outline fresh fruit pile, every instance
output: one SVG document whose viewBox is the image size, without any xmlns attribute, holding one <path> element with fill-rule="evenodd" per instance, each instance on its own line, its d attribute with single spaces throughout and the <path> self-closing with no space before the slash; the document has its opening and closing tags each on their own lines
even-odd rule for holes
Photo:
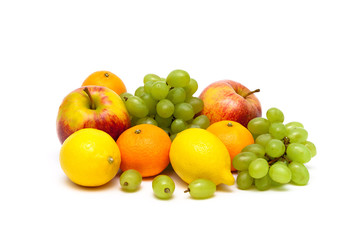
<svg viewBox="0 0 360 240">
<path fill-rule="evenodd" d="M 134 95 L 127 92 L 125 85 L 119 77 L 108 71 L 99 71 L 92 74 L 83 82 L 81 87 L 69 93 L 64 99 L 59 108 L 56 125 L 59 140 L 62 144 L 59 156 L 61 167 L 68 178 L 79 186 L 96 187 L 108 183 L 120 172 L 119 182 L 123 192 L 133 192 L 139 189 L 143 178 L 151 177 L 154 196 L 160 199 L 171 199 L 175 190 L 175 182 L 162 171 L 170 165 L 181 180 L 189 185 L 185 191 L 193 199 L 204 199 L 212 197 L 220 184 L 232 185 L 236 182 L 238 189 L 249 189 L 253 184 L 257 190 L 266 190 L 272 187 L 292 182 L 297 185 L 306 185 L 309 180 L 309 172 L 305 166 L 316 154 L 316 146 L 308 140 L 308 133 L 300 122 L 284 123 L 284 114 L 278 108 L 271 108 L 266 113 L 266 118 L 261 117 L 261 109 L 260 102 L 254 94 L 260 90 L 251 91 L 239 83 L 229 80 L 218 81 L 205 88 L 198 98 L 194 96 L 198 88 L 198 84 L 185 70 L 173 70 L 165 79 L 153 74 L 146 75 L 143 81 L 144 85 L 136 89 Z"/>
<path fill-rule="evenodd" d="M 195 117 L 198 113 L 202 111 L 204 104 L 200 98 L 193 96 L 198 88 L 198 84 L 185 70 L 175 70 L 170 72 L 166 79 L 154 74 L 147 74 L 143 80 L 144 85 L 137 88 L 134 94 L 124 93 L 120 95 L 124 102 L 129 113 L 130 113 L 132 126 L 143 124 L 152 124 L 161 128 L 169 134 L 172 139 L 180 132 L 188 128 L 196 127 L 205 129 L 209 126 L 210 122 L 206 115 L 202 115 Z"/>
<path fill-rule="evenodd" d="M 266 114 L 267 118 L 257 117 L 248 122 L 248 128 L 252 134 L 256 137 L 255 143 L 247 146 L 237 155 L 233 159 L 233 166 L 239 171 L 237 179 L 237 186 L 241 189 L 248 189 L 254 184 L 258 190 L 267 190 L 273 185 L 285 184 L 291 182 L 298 185 L 306 185 L 309 180 L 309 173 L 304 164 L 309 162 L 316 154 L 316 149 L 314 144 L 307 140 L 308 136 L 308 132 L 304 128 L 302 124 L 298 122 L 290 122 L 284 125 L 284 115 L 282 111 L 276 108 L 270 108 Z"/>
</svg>

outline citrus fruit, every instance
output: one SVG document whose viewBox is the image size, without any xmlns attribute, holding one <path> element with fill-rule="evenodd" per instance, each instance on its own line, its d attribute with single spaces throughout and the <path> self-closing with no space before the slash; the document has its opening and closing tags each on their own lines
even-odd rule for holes
<svg viewBox="0 0 360 240">
<path fill-rule="evenodd" d="M 93 85 L 107 87 L 114 91 L 119 95 L 126 92 L 127 90 L 122 80 L 116 75 L 108 71 L 97 71 L 88 76 L 83 83 L 82 86 L 86 86 Z"/>
<path fill-rule="evenodd" d="M 110 135 L 103 131 L 91 128 L 86 128 L 75 132 L 66 139 L 63 144 L 60 151 L 60 161 L 61 167 L 69 179 L 76 184 L 89 187 L 93 187 L 102 185 L 108 182 L 115 177 L 119 169 L 121 158 L 120 152 L 114 140 Z"/>
<path fill-rule="evenodd" d="M 230 171 L 231 167 L 231 162 L 229 153 L 226 147 L 218 137 L 206 130 L 197 128 L 190 128 L 178 133 L 171 146 L 170 151 L 170 161 L 174 170 L 181 179 L 187 183 L 190 183 L 197 179 L 207 179 L 212 181 L 217 185 L 221 183 L 232 185 L 235 181 L 233 176 Z"/>
<path fill-rule="evenodd" d="M 253 137 L 249 130 L 239 123 L 238 122 L 230 121 L 223 120 L 212 124 L 207 128 L 208 131 L 214 134 L 223 142 L 227 149 L 230 155 L 231 160 L 238 154 L 240 153 L 242 149 L 246 146 L 254 143 Z M 236 170 L 231 164 L 231 170 L 234 171 Z"/>
<path fill-rule="evenodd" d="M 155 176 L 164 170 L 169 165 L 169 155 L 171 140 L 166 132 L 157 126 L 150 124 L 140 124 L 128 129 L 122 133 L 116 142 L 122 155 L 122 159 L 120 167 L 123 172 L 129 169 L 137 170 L 144 177 Z"/>
</svg>

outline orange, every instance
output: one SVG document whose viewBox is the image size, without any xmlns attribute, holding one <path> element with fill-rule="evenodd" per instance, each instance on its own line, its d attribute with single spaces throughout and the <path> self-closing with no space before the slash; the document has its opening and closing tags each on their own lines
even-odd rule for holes
<svg viewBox="0 0 360 240">
<path fill-rule="evenodd" d="M 232 160 L 236 155 L 240 153 L 242 149 L 246 146 L 254 143 L 253 137 L 249 130 L 237 122 L 224 120 L 214 123 L 207 128 L 207 130 L 216 135 L 224 144 L 228 150 L 229 153 Z M 230 170 L 234 171 L 236 170 L 232 165 Z"/>
<path fill-rule="evenodd" d="M 127 92 L 127 90 L 123 82 L 119 77 L 112 73 L 108 71 L 97 71 L 88 76 L 83 83 L 82 86 L 86 86 L 93 85 L 107 87 L 114 91 L 119 95 L 122 93 Z"/>
<path fill-rule="evenodd" d="M 171 140 L 166 132 L 157 126 L 150 124 L 140 124 L 128 129 L 122 133 L 116 142 L 121 152 L 121 162 L 120 169 L 124 171 L 131 169 L 137 170 L 144 177 L 155 176 L 164 170 L 169 164 L 169 153 L 171 144 Z"/>
</svg>

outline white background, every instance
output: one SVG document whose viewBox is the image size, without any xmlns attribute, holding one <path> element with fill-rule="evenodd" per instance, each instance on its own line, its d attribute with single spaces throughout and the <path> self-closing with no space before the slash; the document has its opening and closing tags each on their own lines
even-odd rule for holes
<svg viewBox="0 0 360 240">
<path fill-rule="evenodd" d="M 57 1 L 0 1 L 0 61 L 1 100 L 0 233 L 0 239 L 153 239 L 273 239 L 339 239 L 359 239 L 359 174 L 360 170 L 359 147 L 358 89 L 356 83 L 360 78 L 360 7 L 358 1 L 224 1 Z M 239 82 L 251 89 L 261 88 L 258 95 L 264 111 L 273 106 L 282 109 L 286 117 L 284 122 L 301 121 L 309 132 L 309 139 L 318 147 L 318 155 L 307 164 L 312 178 L 306 187 L 287 185 L 282 189 L 261 192 L 256 190 L 242 191 L 233 186 L 220 186 L 214 197 L 203 201 L 194 200 L 184 193 L 185 185 L 171 173 L 176 182 L 174 197 L 169 201 L 158 200 L 152 195 L 151 180 L 145 180 L 138 192 L 129 194 L 121 191 L 117 178 L 103 187 L 93 189 L 81 188 L 71 183 L 61 170 L 58 159 L 60 147 L 55 128 L 56 115 L 62 100 L 69 92 L 81 86 L 82 81 L 91 73 L 98 70 L 110 70 L 124 80 L 129 92 L 133 93 L 146 73 L 155 73 L 165 78 L 173 69 L 185 69 L 199 84 L 197 95 L 208 85 L 216 80 L 231 79 Z"/>
</svg>

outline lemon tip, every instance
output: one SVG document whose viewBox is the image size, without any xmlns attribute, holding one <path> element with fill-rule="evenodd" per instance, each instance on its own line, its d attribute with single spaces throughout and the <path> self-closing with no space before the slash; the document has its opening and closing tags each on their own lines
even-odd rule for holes
<svg viewBox="0 0 360 240">
<path fill-rule="evenodd" d="M 231 172 L 224 174 L 224 177 L 222 182 L 227 185 L 233 185 L 235 183 L 235 179 L 233 175 L 232 176 Z"/>
</svg>

